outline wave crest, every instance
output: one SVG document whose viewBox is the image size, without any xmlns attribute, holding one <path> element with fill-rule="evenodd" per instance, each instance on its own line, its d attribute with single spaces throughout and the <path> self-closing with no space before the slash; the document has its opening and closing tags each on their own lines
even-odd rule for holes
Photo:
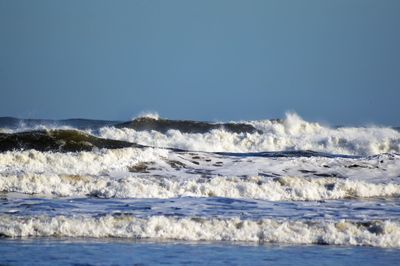
<svg viewBox="0 0 400 266">
<path fill-rule="evenodd" d="M 226 124 L 222 127 L 209 128 L 200 132 L 183 130 L 178 127 L 164 127 L 160 130 L 142 130 L 122 126 L 116 127 L 103 127 L 98 132 L 100 137 L 127 141 L 157 147 L 166 147 L 197 151 L 220 152 L 248 152 L 309 150 L 334 154 L 357 155 L 364 156 L 385 153 L 400 153 L 400 133 L 393 128 L 370 127 L 346 127 L 332 128 L 315 123 L 304 121 L 299 115 L 289 112 L 284 120 L 249 121 L 241 123 L 233 124 L 235 128 L 228 130 Z"/>
<path fill-rule="evenodd" d="M 139 239 L 153 239 L 203 241 L 242 241 L 264 243 L 309 244 L 368 246 L 400 248 L 400 226 L 398 222 L 384 221 L 375 221 L 355 222 L 343 220 L 339 221 L 292 221 L 265 219 L 259 220 L 242 220 L 238 218 L 213 218 L 209 219 L 200 217 L 182 218 L 155 216 L 148 218 L 138 218 L 128 215 L 109 215 L 101 217 L 76 217 L 58 216 L 54 217 L 44 216 L 26 218 L 4 215 L 0 215 L 0 235 L 8 237 L 25 237 L 29 236 L 42 237 L 56 236 L 61 237 L 93 237 L 97 238 L 110 237 L 117 237 Z"/>
</svg>

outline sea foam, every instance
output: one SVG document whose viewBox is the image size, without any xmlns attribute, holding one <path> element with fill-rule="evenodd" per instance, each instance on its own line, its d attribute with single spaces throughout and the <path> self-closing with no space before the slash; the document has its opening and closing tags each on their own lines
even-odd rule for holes
<svg viewBox="0 0 400 266">
<path fill-rule="evenodd" d="M 375 155 L 373 154 L 400 152 L 400 133 L 392 128 L 378 127 L 345 127 L 333 128 L 315 123 L 305 121 L 297 115 L 288 113 L 284 120 L 245 121 L 240 123 L 247 123 L 254 126 L 258 131 L 254 133 L 232 133 L 219 128 L 206 133 L 199 134 L 183 133 L 177 130 L 170 130 L 165 133 L 154 131 L 138 131 L 126 128 L 102 127 L 98 133 L 100 137 L 127 141 L 157 147 L 168 147 L 199 151 L 222 152 L 222 151 L 239 152 L 272 151 L 297 150 L 311 150 L 336 154 L 359 155 Z"/>
<path fill-rule="evenodd" d="M 8 237 L 26 237 L 30 236 L 41 237 L 55 236 L 60 237 L 93 237 L 97 238 L 110 237 L 141 239 L 208 241 L 243 241 L 263 243 L 308 244 L 320 244 L 385 247 L 400 248 L 400 226 L 399 222 L 383 221 L 376 221 L 354 222 L 345 220 L 335 221 L 296 221 L 265 219 L 257 220 L 244 220 L 237 218 L 208 218 L 194 217 L 180 218 L 160 216 L 154 216 L 147 218 L 139 218 L 129 215 L 119 215 L 115 216 L 109 215 L 98 217 L 76 216 L 72 217 L 64 216 L 58 216 L 18 217 L 10 215 L 0 215 L 0 235 Z"/>
<path fill-rule="evenodd" d="M 277 158 L 222 156 L 209 153 L 177 152 L 163 149 L 145 148 L 127 148 L 112 150 L 101 150 L 89 152 L 61 153 L 30 151 L 14 151 L 0 154 L 0 191 L 65 196 L 93 196 L 105 198 L 167 198 L 183 196 L 245 198 L 275 200 L 312 200 L 381 197 L 396 197 L 400 195 L 400 156 L 392 154 L 360 158 L 336 158 L 314 157 Z"/>
</svg>

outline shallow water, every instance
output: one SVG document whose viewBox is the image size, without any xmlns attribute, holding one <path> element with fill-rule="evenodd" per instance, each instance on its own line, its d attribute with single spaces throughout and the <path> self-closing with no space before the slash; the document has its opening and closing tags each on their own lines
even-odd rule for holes
<svg viewBox="0 0 400 266">
<path fill-rule="evenodd" d="M 398 250 L 364 247 L 356 247 L 307 246 L 253 245 L 240 243 L 235 244 L 216 242 L 161 242 L 139 241 L 128 241 L 115 239 L 37 239 L 0 239 L 0 264 L 5 265 L 186 265 L 190 264 L 199 265 L 327 265 L 353 265 L 357 264 L 364 265 L 396 265 L 400 257 Z"/>
</svg>

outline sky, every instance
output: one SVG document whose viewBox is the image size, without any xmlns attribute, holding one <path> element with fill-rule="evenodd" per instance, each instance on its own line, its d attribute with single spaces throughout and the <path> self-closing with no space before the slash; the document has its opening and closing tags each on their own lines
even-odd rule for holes
<svg viewBox="0 0 400 266">
<path fill-rule="evenodd" d="M 163 117 L 175 119 L 189 119 L 217 121 L 278 118 L 283 117 L 286 111 L 295 111 L 305 119 L 343 125 L 372 123 L 382 125 L 400 125 L 400 0 L 278 0 L 274 1 L 262 0 L 169 0 L 165 1 L 139 0 L 68 0 L 63 1 L 55 0 L 0 0 L 0 116 L 14 116 L 24 118 L 84 118 L 125 120 L 145 111 L 156 111 Z"/>
</svg>

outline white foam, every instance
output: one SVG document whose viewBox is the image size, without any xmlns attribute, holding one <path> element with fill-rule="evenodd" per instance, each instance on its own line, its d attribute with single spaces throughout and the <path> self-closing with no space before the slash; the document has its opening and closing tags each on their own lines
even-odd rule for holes
<svg viewBox="0 0 400 266">
<path fill-rule="evenodd" d="M 143 111 L 145 112 L 141 112 L 136 116 L 131 119 L 132 120 L 139 118 L 150 118 L 156 120 L 160 119 L 159 118 L 159 114 L 157 112 L 153 111 Z"/>
<path fill-rule="evenodd" d="M 223 156 L 206 153 L 177 153 L 169 150 L 149 148 L 144 149 L 134 148 L 71 153 L 61 153 L 30 151 L 15 151 L 0 153 L 0 191 L 66 196 L 76 196 L 95 195 L 100 197 L 139 198 L 164 198 L 184 196 L 206 197 L 211 196 L 276 200 L 308 200 L 358 198 L 400 195 L 400 155 L 382 155 L 358 159 L 313 157 L 309 158 L 267 158 Z"/>
<path fill-rule="evenodd" d="M 398 222 L 387 221 L 353 222 L 344 220 L 336 221 L 321 221 L 317 222 L 278 220 L 265 219 L 255 221 L 236 218 L 208 218 L 179 218 L 160 216 L 155 216 L 147 218 L 138 218 L 126 215 L 118 216 L 88 217 L 73 217 L 59 216 L 53 217 L 43 216 L 26 218 L 7 215 L 0 215 L 0 234 L 9 237 L 25 237 L 29 236 L 42 237 L 56 236 L 61 237 L 93 237 L 97 238 L 108 237 L 118 237 L 139 239 L 143 238 L 200 241 L 244 241 L 266 243 L 311 244 L 348 245 L 400 248 L 400 226 Z"/>
<path fill-rule="evenodd" d="M 340 180 L 336 178 L 327 179 L 310 179 L 299 177 L 283 177 L 272 180 L 265 181 L 260 177 L 250 177 L 246 178 L 232 177 L 195 178 L 182 180 L 163 177 L 140 177 L 130 176 L 119 180 L 106 176 L 95 176 L 47 175 L 41 175 L 31 174 L 22 176 L 10 175 L 0 180 L 0 190 L 10 192 L 18 192 L 32 194 L 39 194 L 63 196 L 94 196 L 108 198 L 170 198 L 183 196 L 202 197 L 220 197 L 237 198 L 260 199 L 276 201 L 283 200 L 313 200 L 359 198 L 380 197 L 398 197 L 400 193 L 400 184 L 375 184 L 359 181 Z"/>
<path fill-rule="evenodd" d="M 332 128 L 305 121 L 296 114 L 289 113 L 282 122 L 272 120 L 258 121 L 246 121 L 262 131 L 262 133 L 233 133 L 223 130 L 213 130 L 207 133 L 201 134 L 193 134 L 185 133 L 175 130 L 170 130 L 165 134 L 155 131 L 136 131 L 132 129 L 126 128 L 117 129 L 112 127 L 105 127 L 100 129 L 99 134 L 101 137 L 113 139 L 122 140 L 158 147 L 170 147 L 190 150 L 205 151 L 222 151 L 241 152 L 297 150 L 310 150 L 337 154 L 358 155 L 370 155 L 383 153 L 400 152 L 400 132 L 390 128 L 378 127 L 352 127 Z"/>
</svg>

